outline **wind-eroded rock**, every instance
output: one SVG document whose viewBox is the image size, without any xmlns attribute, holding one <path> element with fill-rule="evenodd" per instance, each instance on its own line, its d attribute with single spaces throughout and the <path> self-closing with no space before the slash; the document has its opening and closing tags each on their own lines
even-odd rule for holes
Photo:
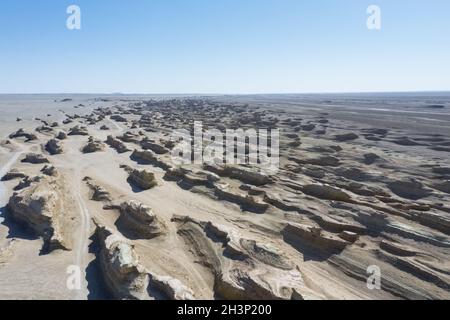
<svg viewBox="0 0 450 320">
<path fill-rule="evenodd" d="M 27 188 L 18 193 L 15 193 L 10 199 L 8 205 L 8 211 L 13 219 L 24 224 L 36 234 L 44 239 L 44 251 L 51 251 L 59 249 L 69 250 L 69 241 L 65 235 L 64 216 L 67 212 L 64 188 L 59 181 L 49 177 L 39 179 Z"/>
<path fill-rule="evenodd" d="M 307 164 L 319 166 L 323 166 L 328 167 L 326 166 L 332 167 L 336 167 L 340 166 L 341 163 L 339 159 L 335 157 L 331 156 L 321 156 L 319 157 L 308 157 L 296 158 L 290 157 L 289 160 L 293 161 L 299 164 Z"/>
<path fill-rule="evenodd" d="M 90 197 L 91 200 L 98 201 L 108 202 L 112 201 L 110 193 L 107 190 L 100 186 L 94 183 L 94 182 L 91 178 L 87 177 L 86 177 L 82 180 L 85 181 L 91 192 Z"/>
<path fill-rule="evenodd" d="M 264 212 L 268 209 L 269 205 L 260 199 L 256 197 L 246 194 L 244 194 L 238 191 L 234 191 L 224 184 L 215 184 L 215 194 L 221 199 L 235 203 L 241 206 L 245 210 L 255 212 Z"/>
<path fill-rule="evenodd" d="M 338 253 L 345 249 L 349 243 L 349 242 L 330 233 L 325 231 L 319 227 L 313 226 L 306 226 L 294 223 L 289 223 L 283 231 L 283 234 L 285 241 L 291 244 L 295 247 L 317 250 L 317 253 Z"/>
<path fill-rule="evenodd" d="M 109 146 L 113 148 L 119 153 L 125 153 L 131 151 L 131 150 L 127 148 L 125 144 L 121 141 L 117 139 L 116 140 L 113 136 L 109 135 L 107 138 L 106 142 Z"/>
<path fill-rule="evenodd" d="M 23 130 L 24 129 L 19 129 L 19 130 L 9 135 L 9 138 L 12 139 L 18 138 L 22 138 L 22 137 L 26 139 L 26 141 L 30 141 L 37 140 L 37 136 L 35 134 L 31 133 L 29 133 Z"/>
<path fill-rule="evenodd" d="M 58 175 L 58 171 L 57 170 L 54 166 L 50 165 L 45 165 L 41 170 L 42 173 L 48 176 L 55 177 Z"/>
<path fill-rule="evenodd" d="M 350 195 L 344 192 L 339 189 L 329 186 L 325 185 L 320 185 L 316 184 L 318 185 L 307 185 L 302 188 L 302 192 L 303 192 L 308 195 L 311 196 L 318 198 L 327 200 L 331 200 L 347 202 L 351 200 L 351 199 Z"/>
<path fill-rule="evenodd" d="M 67 139 L 67 134 L 63 131 L 61 131 L 57 134 L 56 139 L 60 140 L 64 140 Z"/>
<path fill-rule="evenodd" d="M 432 190 L 425 188 L 422 183 L 414 179 L 407 179 L 409 180 L 397 181 L 393 181 L 388 183 L 387 185 L 390 190 L 398 196 L 404 198 L 414 200 L 418 200 L 429 196 L 432 194 Z"/>
<path fill-rule="evenodd" d="M 88 143 L 82 148 L 82 152 L 85 153 L 93 153 L 97 152 L 102 151 L 105 149 L 105 145 L 100 141 L 96 140 L 91 136 L 90 138 L 89 136 Z"/>
<path fill-rule="evenodd" d="M 169 153 L 169 150 L 165 147 L 153 141 L 146 139 L 145 139 L 141 141 L 141 145 L 142 149 L 146 150 L 150 150 L 156 153 L 157 154 L 161 155 Z"/>
<path fill-rule="evenodd" d="M 339 134 L 335 136 L 335 140 L 341 142 L 350 141 L 355 140 L 359 138 L 359 136 L 354 133 L 349 133 L 345 134 Z"/>
<path fill-rule="evenodd" d="M 97 224 L 96 234 L 99 244 L 99 262 L 105 282 L 111 294 L 118 299 L 144 299 L 146 295 L 146 291 L 149 279 L 148 275 L 143 267 L 139 262 L 139 258 L 134 249 L 125 239 L 103 226 Z"/>
<path fill-rule="evenodd" d="M 275 247 L 242 237 L 237 230 L 221 225 L 200 221 L 187 217 L 174 216 L 172 220 L 178 224 L 178 233 L 184 240 L 199 263 L 210 269 L 214 277 L 214 290 L 217 296 L 224 299 L 253 300 L 303 299 L 316 298 L 304 284 L 301 274 L 291 263 L 284 253 Z"/>
<path fill-rule="evenodd" d="M 215 173 L 221 176 L 228 177 L 242 181 L 243 183 L 252 184 L 257 186 L 261 186 L 273 182 L 270 176 L 256 170 L 249 168 L 240 167 L 234 166 L 223 166 L 209 165 L 205 165 L 204 169 Z"/>
<path fill-rule="evenodd" d="M 156 274 L 146 269 L 140 262 L 139 257 L 130 243 L 126 239 L 104 226 L 100 225 L 94 221 L 96 225 L 96 235 L 99 246 L 99 252 L 97 257 L 104 280 L 109 291 L 116 299 L 135 300 L 163 299 L 178 300 L 190 300 L 194 299 L 194 292 L 177 279 L 168 276 Z"/>
<path fill-rule="evenodd" d="M 124 228 L 133 238 L 146 239 L 151 239 L 165 233 L 165 225 L 156 215 L 151 208 L 136 201 L 129 201 L 127 202 L 123 202 L 120 206 L 120 216 L 117 222 L 118 226 Z"/>
<path fill-rule="evenodd" d="M 128 180 L 129 183 L 143 190 L 147 190 L 151 189 L 156 186 L 158 184 L 154 174 L 145 170 L 141 170 L 130 168 L 132 167 L 124 166 L 125 171 L 127 171 L 129 175 Z"/>
<path fill-rule="evenodd" d="M 45 148 L 49 154 L 54 155 L 63 153 L 63 149 L 59 140 L 55 139 L 50 139 L 45 146 Z"/>
<path fill-rule="evenodd" d="M 159 159 L 153 151 L 147 150 L 142 151 L 136 150 L 135 149 L 130 158 L 134 161 L 144 164 L 149 164 L 160 168 L 164 170 L 171 170 L 172 168 L 172 164 L 168 161 L 162 160 L 164 159 Z"/>
<path fill-rule="evenodd" d="M 16 169 L 13 169 L 10 171 L 1 178 L 1 181 L 8 181 L 16 179 L 21 179 L 27 177 L 27 176 L 25 173 L 21 172 Z"/>
<path fill-rule="evenodd" d="M 30 153 L 25 156 L 25 158 L 21 161 L 25 163 L 38 164 L 49 163 L 48 159 L 46 158 L 41 154 Z"/>
<path fill-rule="evenodd" d="M 134 143 L 138 144 L 139 143 L 141 138 L 140 135 L 130 131 L 126 131 L 122 136 L 119 136 L 116 138 L 124 142 L 130 143 Z"/>
<path fill-rule="evenodd" d="M 77 125 L 70 129 L 68 135 L 71 136 L 77 136 L 77 135 L 81 136 L 85 136 L 89 135 L 88 131 L 86 127 L 80 126 Z"/>
</svg>

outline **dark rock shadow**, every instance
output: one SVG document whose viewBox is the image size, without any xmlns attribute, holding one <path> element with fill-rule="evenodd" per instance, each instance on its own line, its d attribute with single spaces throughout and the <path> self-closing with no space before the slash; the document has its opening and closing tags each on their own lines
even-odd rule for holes
<svg viewBox="0 0 450 320">
<path fill-rule="evenodd" d="M 145 190 L 140 188 L 133 183 L 129 177 L 127 180 L 127 181 L 131 188 L 134 193 L 141 193 L 145 191 L 147 190 Z"/>
<path fill-rule="evenodd" d="M 103 278 L 103 276 L 99 262 L 98 255 L 99 257 L 99 248 L 97 240 L 97 236 L 95 234 L 90 238 L 91 242 L 89 246 L 89 253 L 94 254 L 96 258 L 89 263 L 85 271 L 85 278 L 88 284 L 88 300 L 114 300 L 113 296 L 110 294 L 106 284 Z"/>
<path fill-rule="evenodd" d="M 328 252 L 321 250 L 309 245 L 303 241 L 299 240 L 294 237 L 283 235 L 283 240 L 303 255 L 304 262 L 311 261 L 324 262 L 328 260 L 333 256 L 340 253 L 339 251 L 333 252 Z"/>
<path fill-rule="evenodd" d="M 13 220 L 10 215 L 6 206 L 2 208 L 0 208 L 0 213 L 4 220 L 1 224 L 7 227 L 8 231 L 7 239 L 18 238 L 16 239 L 31 240 L 38 240 L 39 238 L 34 232 L 34 231 L 24 224 L 19 223 Z"/>
<path fill-rule="evenodd" d="M 129 229 L 121 218 L 119 217 L 116 222 L 115 225 L 120 233 L 126 238 L 130 240 L 140 240 L 144 239 L 136 233 Z M 144 238 L 147 239 L 152 239 L 150 238 Z"/>
</svg>

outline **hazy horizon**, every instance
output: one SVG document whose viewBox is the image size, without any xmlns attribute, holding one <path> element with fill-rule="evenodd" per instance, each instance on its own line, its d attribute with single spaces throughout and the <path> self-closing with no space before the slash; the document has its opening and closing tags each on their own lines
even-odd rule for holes
<svg viewBox="0 0 450 320">
<path fill-rule="evenodd" d="M 208 1 L 196 0 L 188 3 L 178 0 L 133 1 L 125 6 L 119 1 L 56 1 L 7 0 L 2 2 L 0 13 L 1 59 L 0 92 L 13 94 L 54 93 L 75 93 L 102 94 L 120 92 L 127 94 L 150 92 L 156 94 L 181 93 L 186 94 L 290 94 L 443 91 L 450 91 L 449 40 L 450 22 L 446 15 L 450 9 L 450 2 L 443 0 L 437 0 L 432 3 L 422 0 L 376 1 L 347 0 L 344 6 L 341 1 L 249 0 Z M 74 4 L 80 7 L 80 30 L 69 30 L 66 25 L 68 17 L 67 8 Z M 375 3 L 380 8 L 381 30 L 369 30 L 367 8 Z"/>
</svg>

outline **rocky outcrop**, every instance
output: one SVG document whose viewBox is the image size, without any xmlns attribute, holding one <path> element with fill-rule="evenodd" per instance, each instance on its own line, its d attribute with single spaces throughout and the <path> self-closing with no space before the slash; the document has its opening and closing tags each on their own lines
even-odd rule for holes
<svg viewBox="0 0 450 320">
<path fill-rule="evenodd" d="M 435 189 L 445 193 L 450 194 L 450 180 L 446 180 L 446 181 L 439 183 L 434 184 L 433 187 Z"/>
<path fill-rule="evenodd" d="M 97 152 L 102 151 L 105 149 L 105 145 L 101 142 L 102 141 L 96 140 L 91 136 L 90 138 L 89 136 L 88 143 L 82 148 L 82 152 L 85 153 L 93 153 Z"/>
<path fill-rule="evenodd" d="M 418 200 L 429 196 L 432 194 L 432 190 L 425 188 L 422 183 L 414 179 L 407 179 L 409 180 L 395 181 L 389 182 L 387 185 L 390 190 L 395 194 L 400 197 L 413 200 Z"/>
<path fill-rule="evenodd" d="M 341 142 L 343 142 L 355 140 L 359 138 L 359 136 L 357 134 L 353 133 L 348 133 L 346 134 L 339 134 L 335 136 L 335 140 Z"/>
<path fill-rule="evenodd" d="M 366 153 L 368 154 L 364 154 L 364 163 L 368 165 L 371 165 L 375 163 L 376 162 L 381 160 L 380 156 L 376 155 L 378 154 L 370 153 Z"/>
<path fill-rule="evenodd" d="M 336 167 L 340 166 L 341 163 L 339 159 L 335 157 L 331 156 L 322 156 L 318 157 L 306 157 L 298 158 L 290 157 L 289 160 L 293 161 L 299 164 L 307 164 L 319 166 L 330 167 Z"/>
<path fill-rule="evenodd" d="M 131 184 L 143 190 L 147 190 L 151 189 L 156 186 L 157 186 L 157 182 L 154 174 L 145 170 L 140 170 L 131 168 L 127 166 L 124 166 L 124 169 L 129 173 L 128 182 Z"/>
<path fill-rule="evenodd" d="M 294 223 L 290 223 L 283 229 L 283 236 L 286 241 L 302 251 L 306 249 L 320 253 L 330 254 L 334 253 L 338 253 L 345 249 L 349 245 L 348 241 L 323 230 L 319 227 L 315 226 L 308 226 Z"/>
<path fill-rule="evenodd" d="M 219 176 L 228 177 L 242 181 L 244 183 L 259 186 L 265 185 L 273 182 L 271 177 L 263 173 L 253 169 L 245 167 L 227 166 L 205 165 L 204 169 L 215 173 L 219 175 Z"/>
<path fill-rule="evenodd" d="M 127 231 L 122 234 L 128 234 L 135 239 L 151 239 L 164 234 L 166 228 L 164 224 L 151 209 L 151 208 L 136 201 L 130 201 L 124 202 L 120 205 L 120 216 L 116 224 L 122 229 Z"/>
<path fill-rule="evenodd" d="M 27 177 L 27 176 L 25 173 L 21 172 L 16 169 L 13 169 L 10 171 L 1 178 L 1 181 L 10 181 L 16 179 L 21 179 Z"/>
<path fill-rule="evenodd" d="M 54 166 L 50 165 L 45 165 L 41 170 L 42 173 L 48 176 L 55 177 L 58 175 L 58 171 L 57 170 Z"/>
<path fill-rule="evenodd" d="M 19 130 L 9 135 L 10 140 L 11 139 L 20 138 L 25 138 L 25 141 L 30 141 L 37 140 L 37 136 L 35 134 L 24 131 L 23 129 L 19 129 Z"/>
<path fill-rule="evenodd" d="M 320 199 L 329 200 L 341 201 L 345 202 L 349 202 L 351 199 L 350 195 L 339 189 L 330 186 L 324 185 L 315 184 L 313 185 L 307 185 L 301 188 L 302 192 L 306 194 Z"/>
<path fill-rule="evenodd" d="M 30 153 L 25 156 L 25 158 L 21 161 L 24 163 L 38 164 L 49 163 L 48 159 L 46 158 L 41 154 Z"/>
<path fill-rule="evenodd" d="M 124 117 L 120 115 L 116 114 L 115 115 L 111 115 L 110 118 L 110 119 L 115 121 L 118 122 L 126 123 L 128 120 Z"/>
<path fill-rule="evenodd" d="M 173 278 L 169 276 L 161 276 L 154 274 L 149 273 L 149 290 L 151 294 L 154 291 L 160 292 L 157 295 L 161 294 L 170 300 L 194 300 L 194 292 L 189 288 L 183 284 L 180 280 Z"/>
<path fill-rule="evenodd" d="M 127 143 L 132 143 L 139 144 L 141 138 L 139 134 L 130 131 L 126 131 L 122 136 L 118 136 L 117 139 Z"/>
<path fill-rule="evenodd" d="M 69 242 L 65 234 L 64 218 L 66 208 L 64 188 L 59 181 L 49 177 L 38 179 L 36 183 L 32 183 L 29 187 L 13 195 L 10 199 L 7 207 L 10 215 L 13 219 L 31 229 L 35 235 L 42 237 L 44 241 L 43 251 L 51 252 L 58 249 L 69 250 L 70 247 Z"/>
<path fill-rule="evenodd" d="M 270 206 L 260 198 L 236 191 L 232 190 L 228 185 L 219 183 L 214 186 L 215 195 L 220 199 L 232 202 L 238 204 L 244 210 L 259 213 L 265 212 L 268 208 Z"/>
<path fill-rule="evenodd" d="M 127 148 L 125 144 L 121 141 L 117 139 L 116 140 L 113 136 L 109 135 L 107 138 L 106 142 L 109 146 L 113 148 L 119 153 L 125 153 L 131 151 L 131 150 Z"/>
<path fill-rule="evenodd" d="M 187 217 L 174 216 L 173 221 L 178 224 L 178 233 L 190 248 L 192 253 L 197 261 L 209 269 L 214 277 L 214 290 L 216 295 L 222 299 L 241 300 L 276 300 L 303 299 L 314 298 L 314 296 L 304 283 L 300 273 L 289 260 L 282 251 L 273 246 L 242 237 L 236 229 L 231 228 L 210 222 L 203 222 Z"/>
<path fill-rule="evenodd" d="M 161 159 L 159 159 L 153 151 L 148 150 L 142 151 L 134 150 L 130 158 L 134 161 L 135 161 L 141 164 L 147 164 L 155 166 L 167 171 L 172 169 L 172 164 L 168 161 Z"/>
<path fill-rule="evenodd" d="M 50 155 L 55 155 L 63 153 L 63 149 L 59 140 L 55 139 L 50 139 L 45 146 L 45 148 Z"/>
<path fill-rule="evenodd" d="M 96 234 L 100 248 L 99 249 L 98 257 L 104 280 L 111 294 L 117 299 L 129 299 L 133 300 L 146 298 L 147 292 L 146 292 L 149 280 L 148 274 L 144 268 L 139 262 L 139 258 L 134 249 L 127 241 L 127 240 L 116 234 L 106 227 L 96 224 Z"/>
<path fill-rule="evenodd" d="M 95 183 L 91 178 L 87 177 L 86 177 L 82 180 L 85 181 L 90 190 L 90 199 L 96 201 L 104 202 L 108 202 L 112 201 L 110 193 L 104 188 L 96 184 Z"/>
<path fill-rule="evenodd" d="M 166 154 L 170 152 L 167 148 L 153 141 L 148 139 L 145 139 L 140 142 L 142 149 L 146 150 L 150 150 L 157 154 L 161 155 Z"/>
<path fill-rule="evenodd" d="M 60 140 L 64 140 L 67 139 L 67 134 L 63 131 L 61 131 L 57 134 L 56 139 Z"/>
<path fill-rule="evenodd" d="M 71 136 L 88 136 L 89 134 L 87 128 L 83 126 L 79 126 L 77 125 L 70 129 L 68 135 Z"/>
</svg>

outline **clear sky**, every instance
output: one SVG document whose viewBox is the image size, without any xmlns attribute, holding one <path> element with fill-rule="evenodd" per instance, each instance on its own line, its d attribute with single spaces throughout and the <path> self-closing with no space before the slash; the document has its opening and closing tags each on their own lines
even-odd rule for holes
<svg viewBox="0 0 450 320">
<path fill-rule="evenodd" d="M 437 91 L 450 90 L 450 0 L 192 0 L 0 0 L 0 93 L 294 93 L 317 92 L 415 91 Z M 371 31 L 366 28 L 367 8 L 371 3 L 381 7 L 382 27 L 381 31 Z M 66 8 L 74 3 L 81 8 L 81 30 L 67 30 L 66 25 Z"/>
</svg>

